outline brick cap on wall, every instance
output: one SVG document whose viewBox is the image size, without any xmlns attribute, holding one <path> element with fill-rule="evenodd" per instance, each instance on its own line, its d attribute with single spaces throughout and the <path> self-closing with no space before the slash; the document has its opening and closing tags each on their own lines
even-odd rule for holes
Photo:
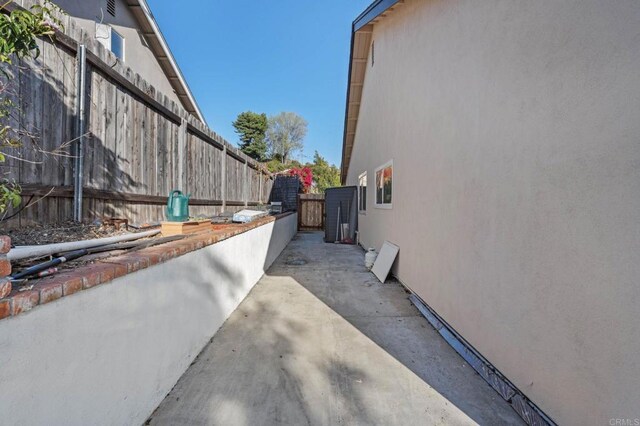
<svg viewBox="0 0 640 426">
<path fill-rule="evenodd" d="M 34 285 L 30 290 L 19 291 L 20 286 L 16 286 L 6 298 L 0 299 L 0 319 L 11 317 L 30 310 L 36 307 L 96 286 L 106 284 L 117 278 L 169 260 L 216 243 L 293 214 L 292 211 L 275 216 L 267 216 L 245 224 L 235 224 L 222 225 L 211 231 L 191 235 L 183 239 L 112 257 L 102 259 L 91 264 L 81 266 L 71 270 L 66 270 L 53 276 L 36 280 L 30 280 L 28 286 Z"/>
</svg>

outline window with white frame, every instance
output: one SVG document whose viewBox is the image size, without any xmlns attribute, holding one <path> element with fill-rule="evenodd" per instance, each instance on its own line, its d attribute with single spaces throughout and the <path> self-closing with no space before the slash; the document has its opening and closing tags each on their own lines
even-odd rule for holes
<svg viewBox="0 0 640 426">
<path fill-rule="evenodd" d="M 393 166 L 393 162 L 390 161 L 377 168 L 375 172 L 375 206 L 378 208 L 392 208 Z"/>
<path fill-rule="evenodd" d="M 112 28 L 111 29 L 111 50 L 117 58 L 124 62 L 125 59 L 125 40 L 123 36 Z"/>
<path fill-rule="evenodd" d="M 366 205 L 367 183 L 367 172 L 363 172 L 365 173 L 360 174 L 358 180 L 358 209 L 360 213 L 366 213 Z"/>
<path fill-rule="evenodd" d="M 104 24 L 96 23 L 96 38 L 104 47 L 108 49 L 119 59 L 124 62 L 125 60 L 125 38 L 112 27 L 110 25 Z"/>
</svg>

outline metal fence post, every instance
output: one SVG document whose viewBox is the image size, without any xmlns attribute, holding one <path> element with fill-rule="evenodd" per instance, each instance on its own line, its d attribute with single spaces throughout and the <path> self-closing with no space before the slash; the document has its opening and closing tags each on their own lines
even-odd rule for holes
<svg viewBox="0 0 640 426">
<path fill-rule="evenodd" d="M 185 153 L 187 137 L 187 121 L 182 117 L 179 129 L 178 138 L 178 178 L 177 185 L 178 183 L 178 188 L 184 192 L 186 192 L 188 189 L 184 187 L 185 182 L 184 175 L 186 169 L 185 164 Z"/>
<path fill-rule="evenodd" d="M 74 191 L 74 221 L 78 222 L 82 222 L 83 186 L 84 150 L 85 114 L 86 67 L 86 48 L 84 44 L 79 44 L 77 52 L 76 83 L 77 92 L 76 115 L 76 121 L 77 137 L 74 164 L 75 162 Z"/>
</svg>

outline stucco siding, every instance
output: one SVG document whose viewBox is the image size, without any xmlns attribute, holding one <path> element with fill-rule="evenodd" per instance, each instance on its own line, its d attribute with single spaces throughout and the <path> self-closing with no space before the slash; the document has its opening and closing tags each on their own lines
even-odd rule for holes
<svg viewBox="0 0 640 426">
<path fill-rule="evenodd" d="M 359 217 L 360 240 L 364 246 L 380 247 L 385 238 L 400 246 L 400 253 L 394 272 L 550 416 L 560 424 L 608 424 L 610 418 L 640 419 L 640 331 L 636 318 L 640 305 L 640 119 L 640 3 L 634 0 L 541 1 L 433 1 L 410 0 L 374 25 L 375 64 L 368 63 L 354 145 L 346 183 L 355 186 L 362 171 L 368 171 L 367 213 Z M 374 169 L 393 159 L 393 209 L 385 210 L 374 208 Z"/>
<path fill-rule="evenodd" d="M 125 64 L 130 67 L 158 90 L 176 103 L 182 104 L 172 86 L 146 41 L 139 30 L 139 26 L 128 5 L 122 0 L 116 0 L 116 17 L 107 13 L 106 0 L 54 0 L 70 17 L 74 18 L 77 24 L 88 33 L 90 37 L 95 38 L 96 34 L 96 23 L 109 24 L 125 38 Z"/>
</svg>

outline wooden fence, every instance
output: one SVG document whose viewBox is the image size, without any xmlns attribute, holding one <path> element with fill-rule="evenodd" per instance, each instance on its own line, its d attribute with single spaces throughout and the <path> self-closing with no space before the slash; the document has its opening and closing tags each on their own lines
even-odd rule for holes
<svg viewBox="0 0 640 426">
<path fill-rule="evenodd" d="M 298 230 L 323 230 L 325 222 L 325 203 L 324 194 L 300 194 L 298 197 Z"/>
<path fill-rule="evenodd" d="M 1 177 L 20 183 L 24 202 L 16 211 L 9 211 L 0 227 L 14 227 L 32 223 L 49 223 L 73 219 L 75 162 L 74 149 L 81 135 L 77 110 L 79 61 L 77 57 L 80 44 L 86 46 L 84 158 L 82 220 L 87 221 L 103 217 L 124 217 L 134 224 L 161 220 L 168 193 L 173 189 L 180 189 L 191 194 L 191 214 L 213 215 L 223 210 L 234 210 L 268 201 L 273 178 L 262 166 L 249 158 L 132 71 L 94 40 L 86 36 L 71 18 L 66 17 L 64 33 L 57 36 L 55 42 L 39 39 L 40 55 L 37 59 L 25 59 L 6 69 L 14 75 L 4 93 L 21 111 L 5 123 L 30 134 L 20 136 L 21 146 L 2 150 L 13 157 L 0 164 Z M 21 208 L 44 196 L 41 200 L 29 207 Z"/>
</svg>

